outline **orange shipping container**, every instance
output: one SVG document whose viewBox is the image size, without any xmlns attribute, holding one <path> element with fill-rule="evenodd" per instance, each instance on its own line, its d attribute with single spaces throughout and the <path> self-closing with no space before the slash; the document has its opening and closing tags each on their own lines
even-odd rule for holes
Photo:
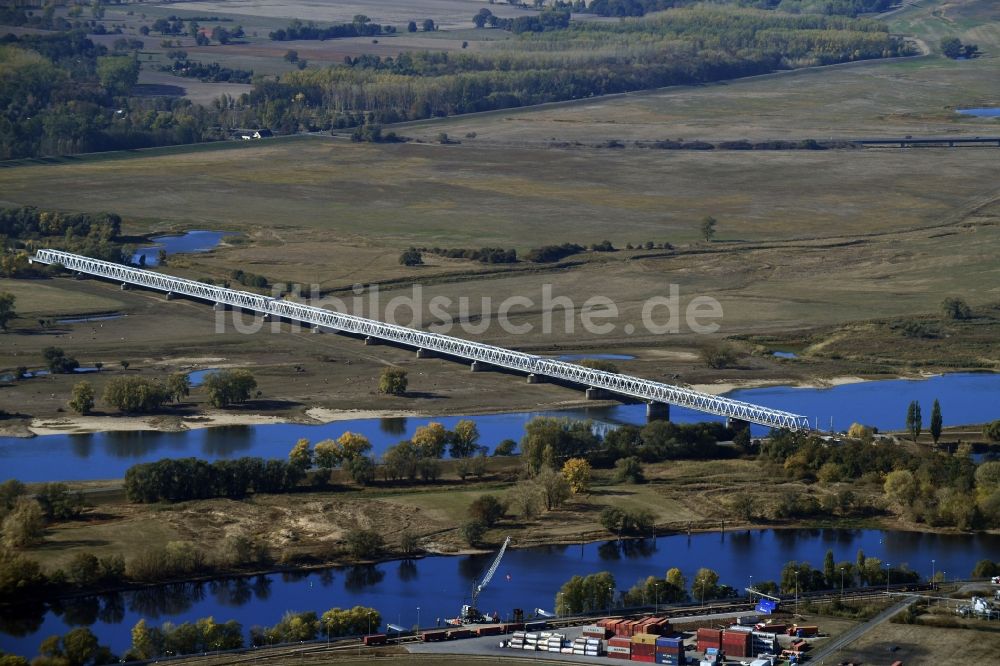
<svg viewBox="0 0 1000 666">
<path fill-rule="evenodd" d="M 641 644 L 633 643 L 631 650 L 632 655 L 639 655 L 648 656 L 655 655 L 655 645 L 651 644 Z"/>
</svg>

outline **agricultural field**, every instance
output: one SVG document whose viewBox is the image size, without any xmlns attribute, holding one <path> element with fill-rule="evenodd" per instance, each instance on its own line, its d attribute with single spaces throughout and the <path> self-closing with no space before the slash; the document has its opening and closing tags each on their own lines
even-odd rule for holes
<svg viewBox="0 0 1000 666">
<path fill-rule="evenodd" d="M 271 19 L 314 21 L 320 23 L 338 23 L 351 22 L 354 16 L 361 14 L 368 16 L 377 23 L 405 26 L 408 21 L 430 18 L 443 29 L 472 28 L 471 18 L 484 4 L 476 0 L 421 0 L 415 3 L 402 0 L 357 0 L 346 2 L 329 3 L 322 0 L 299 0 L 277 3 L 258 0 L 197 0 L 182 4 L 185 11 L 201 14 L 250 16 Z M 504 4 L 498 4 L 489 6 L 498 16 L 507 17 L 534 14 L 529 10 Z M 158 6 L 170 12 L 176 12 L 177 8 L 173 3 Z"/>
<path fill-rule="evenodd" d="M 1000 120 L 956 115 L 955 109 L 997 105 L 1000 100 L 1000 16 L 996 4 L 987 0 L 940 3 L 924 0 L 884 17 L 893 33 L 915 36 L 930 56 L 879 62 L 861 62 L 784 72 L 702 86 L 683 86 L 552 105 L 548 107 L 498 111 L 478 115 L 412 123 L 402 133 L 427 139 L 442 131 L 458 136 L 474 130 L 480 140 L 517 145 L 576 142 L 591 145 L 612 140 L 625 142 L 673 139 L 715 141 L 797 139 L 813 138 L 817 140 L 914 135 L 1000 135 Z M 936 56 L 939 41 L 943 36 L 958 36 L 965 42 L 978 44 L 984 55 L 973 60 L 953 61 Z"/>
</svg>

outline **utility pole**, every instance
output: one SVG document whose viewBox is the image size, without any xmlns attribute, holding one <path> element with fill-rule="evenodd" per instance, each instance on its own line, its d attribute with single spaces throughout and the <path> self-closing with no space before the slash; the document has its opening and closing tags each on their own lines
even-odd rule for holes
<svg viewBox="0 0 1000 666">
<path fill-rule="evenodd" d="M 798 616 L 798 595 L 799 591 L 798 584 L 798 577 L 799 571 L 795 569 L 795 615 Z"/>
</svg>

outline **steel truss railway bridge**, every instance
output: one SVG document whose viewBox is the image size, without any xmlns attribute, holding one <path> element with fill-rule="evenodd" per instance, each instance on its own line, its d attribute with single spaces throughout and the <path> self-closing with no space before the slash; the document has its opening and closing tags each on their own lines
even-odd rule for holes
<svg viewBox="0 0 1000 666">
<path fill-rule="evenodd" d="M 303 324 L 318 330 L 326 329 L 363 337 L 370 342 L 386 342 L 416 349 L 420 357 L 438 354 L 471 362 L 473 371 L 494 367 L 526 374 L 530 383 L 551 380 L 586 387 L 589 397 L 623 397 L 646 402 L 648 415 L 664 417 L 669 415 L 669 404 L 727 418 L 733 422 L 743 422 L 793 430 L 809 430 L 809 419 L 803 416 L 637 377 L 589 368 L 576 364 L 392 324 L 263 295 L 221 287 L 61 251 L 44 249 L 38 250 L 32 258 L 33 262 L 61 265 L 70 271 L 118 282 L 125 288 L 130 285 L 163 292 L 170 298 L 181 296 L 213 303 L 217 308 L 228 307 Z"/>
</svg>

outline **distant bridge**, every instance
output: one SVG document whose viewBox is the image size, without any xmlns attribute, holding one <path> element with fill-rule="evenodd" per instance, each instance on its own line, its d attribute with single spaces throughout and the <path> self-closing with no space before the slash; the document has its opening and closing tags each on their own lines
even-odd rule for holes
<svg viewBox="0 0 1000 666">
<path fill-rule="evenodd" d="M 739 421 L 792 430 L 809 430 L 809 422 L 807 417 L 641 378 L 589 368 L 576 364 L 401 326 L 253 293 L 226 288 L 56 250 L 38 250 L 31 261 L 46 264 L 60 264 L 70 271 L 149 289 L 165 292 L 167 296 L 184 296 L 214 303 L 218 307 L 228 306 L 268 316 L 361 336 L 371 341 L 384 341 L 417 349 L 418 355 L 441 354 L 471 361 L 473 370 L 482 370 L 491 366 L 526 373 L 530 382 L 542 381 L 546 378 L 587 387 L 588 396 L 622 396 L 647 402 L 648 414 L 666 416 L 671 404 Z"/>
</svg>

